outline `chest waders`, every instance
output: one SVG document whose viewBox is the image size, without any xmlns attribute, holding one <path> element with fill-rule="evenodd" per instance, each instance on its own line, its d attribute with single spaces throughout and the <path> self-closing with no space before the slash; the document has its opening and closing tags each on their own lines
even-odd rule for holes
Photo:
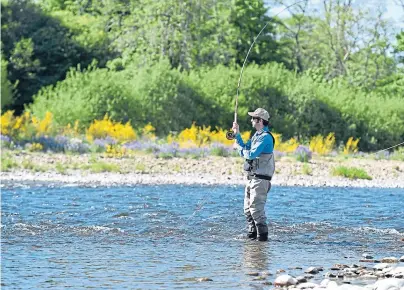
<svg viewBox="0 0 404 290">
<path fill-rule="evenodd" d="M 268 241 L 268 230 L 265 213 L 265 206 L 267 198 L 267 195 L 271 187 L 271 180 L 275 170 L 274 153 L 263 153 L 253 160 L 245 160 L 244 167 L 243 169 L 247 172 L 247 176 L 248 182 L 245 188 L 244 205 L 244 211 L 248 224 L 248 238 L 253 239 L 257 239 L 260 241 Z M 275 145 L 275 140 L 273 136 L 270 132 L 265 131 L 258 135 L 254 135 L 252 139 L 252 146 L 258 141 L 258 136 L 264 134 L 269 134 L 273 140 L 273 144 Z"/>
</svg>

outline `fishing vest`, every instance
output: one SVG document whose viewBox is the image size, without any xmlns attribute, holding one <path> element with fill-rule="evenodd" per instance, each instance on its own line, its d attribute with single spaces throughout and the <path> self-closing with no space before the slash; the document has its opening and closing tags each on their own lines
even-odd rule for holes
<svg viewBox="0 0 404 290">
<path fill-rule="evenodd" d="M 265 179 L 269 179 L 273 176 L 275 169 L 274 153 L 262 153 L 256 158 L 252 160 L 246 160 L 244 166 L 244 170 L 248 172 L 248 176 L 255 176 L 259 178 Z M 269 134 L 273 139 L 273 143 L 275 146 L 275 140 L 273 136 L 270 132 L 265 131 L 261 134 Z M 258 138 L 253 138 L 251 146 L 256 142 Z M 264 178 L 268 176 L 270 178 Z"/>
</svg>

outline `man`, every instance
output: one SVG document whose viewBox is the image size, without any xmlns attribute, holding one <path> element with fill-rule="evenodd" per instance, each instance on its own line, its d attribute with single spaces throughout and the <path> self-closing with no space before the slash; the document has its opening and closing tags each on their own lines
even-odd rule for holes
<svg viewBox="0 0 404 290">
<path fill-rule="evenodd" d="M 268 112 L 262 108 L 258 108 L 253 112 L 247 112 L 252 117 L 251 122 L 256 131 L 252 138 L 246 144 L 242 139 L 239 130 L 239 126 L 235 121 L 232 128 L 236 137 L 236 141 L 240 148 L 240 155 L 245 158 L 244 169 L 247 173 L 247 183 L 245 188 L 244 211 L 249 226 L 248 231 L 248 237 L 251 239 L 257 239 L 260 241 L 268 241 L 268 229 L 266 221 L 265 208 L 268 193 L 271 187 L 271 179 L 275 170 L 275 165 L 273 151 L 275 140 L 269 131 L 268 124 L 270 117 Z"/>
</svg>

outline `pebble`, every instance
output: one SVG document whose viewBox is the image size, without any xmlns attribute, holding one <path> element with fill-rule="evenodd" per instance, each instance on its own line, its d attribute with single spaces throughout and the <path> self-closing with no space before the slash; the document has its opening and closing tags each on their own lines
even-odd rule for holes
<svg viewBox="0 0 404 290">
<path fill-rule="evenodd" d="M 251 276 L 259 276 L 259 273 L 257 272 L 248 272 L 250 273 L 246 273 L 246 275 Z"/>
</svg>

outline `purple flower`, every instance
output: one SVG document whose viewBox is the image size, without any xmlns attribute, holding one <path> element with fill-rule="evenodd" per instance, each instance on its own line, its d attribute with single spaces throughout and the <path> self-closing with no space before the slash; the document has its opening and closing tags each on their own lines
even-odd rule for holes
<svg viewBox="0 0 404 290">
<path fill-rule="evenodd" d="M 300 145 L 295 149 L 294 154 L 296 157 L 298 161 L 304 162 L 308 162 L 312 157 L 312 153 L 308 147 L 301 145 Z"/>
<path fill-rule="evenodd" d="M 2 146 L 3 144 L 4 143 L 9 143 L 11 142 L 11 138 L 9 136 L 0 134 L 0 139 Z"/>
<path fill-rule="evenodd" d="M 211 155 L 220 156 L 226 157 L 231 155 L 233 152 L 232 146 L 227 146 L 221 143 L 218 143 L 216 142 L 210 145 L 209 152 Z"/>
<path fill-rule="evenodd" d="M 273 153 L 275 157 L 275 158 L 279 159 L 287 154 L 284 154 L 286 153 L 280 151 L 274 150 Z"/>
<path fill-rule="evenodd" d="M 142 151 L 144 150 L 149 151 L 153 151 L 153 149 L 156 145 L 153 143 L 149 141 L 143 142 L 145 141 L 133 141 L 126 143 L 121 146 L 129 150 L 138 151 Z"/>
<path fill-rule="evenodd" d="M 95 139 L 93 142 L 94 145 L 101 147 L 105 149 L 107 145 L 113 145 L 117 143 L 117 141 L 111 137 L 110 136 L 106 136 L 108 137 L 102 139 L 100 138 Z"/>
</svg>

